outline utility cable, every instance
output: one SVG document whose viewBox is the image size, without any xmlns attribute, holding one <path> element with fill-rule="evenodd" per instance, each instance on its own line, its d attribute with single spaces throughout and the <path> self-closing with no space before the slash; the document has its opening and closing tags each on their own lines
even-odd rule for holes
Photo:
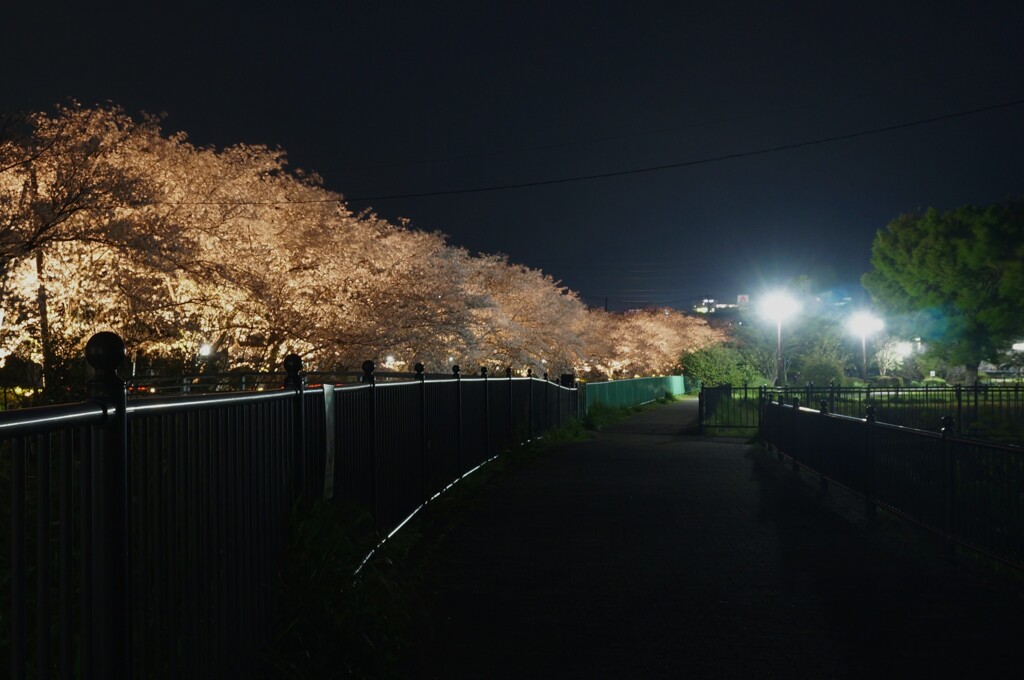
<svg viewBox="0 0 1024 680">
<path fill-rule="evenodd" d="M 1024 104 L 1024 98 L 1011 101 L 887 126 L 770 147 L 686 161 L 609 172 L 516 183 L 435 191 L 334 198 L 289 200 L 285 201 L 197 201 L 191 202 L 143 201 L 139 204 L 188 205 L 272 205 L 346 203 L 393 200 L 491 192 L 571 183 L 649 173 L 762 155 L 885 133 L 1017 106 Z"/>
<path fill-rule="evenodd" d="M 399 194 L 387 194 L 350 198 L 345 198 L 346 202 L 364 202 L 478 193 L 545 186 L 648 173 L 761 155 L 851 139 L 909 128 L 1024 104 L 1024 98 L 1013 101 L 887 126 L 760 149 L 716 156 L 706 158 L 624 170 L 543 180 L 468 188 Z"/>
</svg>

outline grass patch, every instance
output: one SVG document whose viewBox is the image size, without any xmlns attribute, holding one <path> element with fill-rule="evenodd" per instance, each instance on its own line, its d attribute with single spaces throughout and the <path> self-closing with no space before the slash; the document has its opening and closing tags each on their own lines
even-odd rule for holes
<svg viewBox="0 0 1024 680">
<path fill-rule="evenodd" d="M 501 455 L 463 479 L 425 507 L 397 533 L 378 548 L 356 577 L 353 572 L 380 541 L 367 512 L 322 501 L 306 512 L 293 514 L 292 535 L 279 584 L 283 608 L 279 633 L 261 654 L 262 678 L 354 678 L 399 677 L 417 627 L 429 624 L 422 584 L 430 572 L 434 554 L 460 518 L 467 516 L 478 495 L 501 474 L 534 460 L 561 445 L 593 436 L 575 419 L 565 426 Z"/>
<path fill-rule="evenodd" d="M 666 393 L 665 397 L 643 404 L 631 406 L 612 406 L 600 401 L 588 405 L 587 413 L 582 420 L 582 425 L 586 430 L 601 431 L 607 427 L 623 420 L 633 414 L 645 411 L 657 406 L 690 398 Z"/>
<path fill-rule="evenodd" d="M 282 615 L 278 633 L 261 655 L 262 678 L 294 678 L 391 677 L 396 673 L 401 655 L 407 644 L 416 609 L 414 581 L 410 572 L 397 566 L 406 558 L 411 544 L 402 540 L 389 541 L 356 577 L 354 571 L 378 541 L 371 517 L 365 511 L 322 500 L 302 513 L 293 512 L 291 540 L 286 553 L 279 585 L 282 607 Z"/>
<path fill-rule="evenodd" d="M 736 438 L 741 438 L 753 443 L 758 442 L 758 429 L 755 427 L 727 427 L 705 426 L 705 436 Z"/>
</svg>

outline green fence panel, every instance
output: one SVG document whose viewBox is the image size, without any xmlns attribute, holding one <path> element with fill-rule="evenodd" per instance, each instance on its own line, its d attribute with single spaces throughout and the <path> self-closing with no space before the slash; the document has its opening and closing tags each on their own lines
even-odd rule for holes
<svg viewBox="0 0 1024 680">
<path fill-rule="evenodd" d="M 685 394 L 687 387 L 687 382 L 684 376 L 663 376 L 661 377 L 639 378 L 604 382 L 586 383 L 583 391 L 582 414 L 586 414 L 592 404 L 600 402 L 613 407 L 629 407 L 654 401 L 663 398 L 668 394 L 675 395 Z"/>
</svg>

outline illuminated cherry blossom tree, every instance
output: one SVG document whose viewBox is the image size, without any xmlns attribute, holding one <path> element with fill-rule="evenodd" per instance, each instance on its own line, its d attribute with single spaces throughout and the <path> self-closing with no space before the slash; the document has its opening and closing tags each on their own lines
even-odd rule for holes
<svg viewBox="0 0 1024 680">
<path fill-rule="evenodd" d="M 512 263 L 503 255 L 472 255 L 448 242 L 442 234 L 417 231 L 404 221 L 393 225 L 370 212 L 354 213 L 314 175 L 290 169 L 284 151 L 251 144 L 219 149 L 194 146 L 183 133 L 164 134 L 156 117 L 134 120 L 116 106 L 88 109 L 73 104 L 47 114 L 0 118 L 0 359 L 13 353 L 49 368 L 80 355 L 86 338 L 104 328 L 123 334 L 134 359 L 171 370 L 194 370 L 200 345 L 210 344 L 226 369 L 278 370 L 285 354 L 299 352 L 309 370 L 353 370 L 364 360 L 392 357 L 391 368 L 407 370 L 420 361 L 432 372 L 448 372 L 451 363 L 502 370 L 625 376 L 677 371 L 679 355 L 720 339 L 703 321 L 669 310 L 650 310 L 624 315 L 586 309 L 575 293 L 541 271 Z"/>
</svg>

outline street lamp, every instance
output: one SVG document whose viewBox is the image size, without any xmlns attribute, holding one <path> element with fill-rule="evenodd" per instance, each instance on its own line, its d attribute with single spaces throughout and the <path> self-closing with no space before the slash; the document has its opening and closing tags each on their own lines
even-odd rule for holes
<svg viewBox="0 0 1024 680">
<path fill-rule="evenodd" d="M 860 336 L 862 343 L 862 353 L 861 376 L 863 380 L 867 380 L 867 368 L 866 339 L 867 335 L 880 331 L 884 326 L 883 321 L 868 312 L 861 311 L 854 314 L 848 321 L 848 328 L 851 333 Z"/>
<path fill-rule="evenodd" d="M 765 296 L 760 305 L 761 312 L 763 316 L 775 322 L 777 326 L 777 343 L 775 377 L 774 384 L 779 385 L 784 382 L 782 354 L 781 334 L 782 322 L 795 314 L 799 311 L 799 303 L 787 294 L 783 293 L 772 293 Z"/>
</svg>

